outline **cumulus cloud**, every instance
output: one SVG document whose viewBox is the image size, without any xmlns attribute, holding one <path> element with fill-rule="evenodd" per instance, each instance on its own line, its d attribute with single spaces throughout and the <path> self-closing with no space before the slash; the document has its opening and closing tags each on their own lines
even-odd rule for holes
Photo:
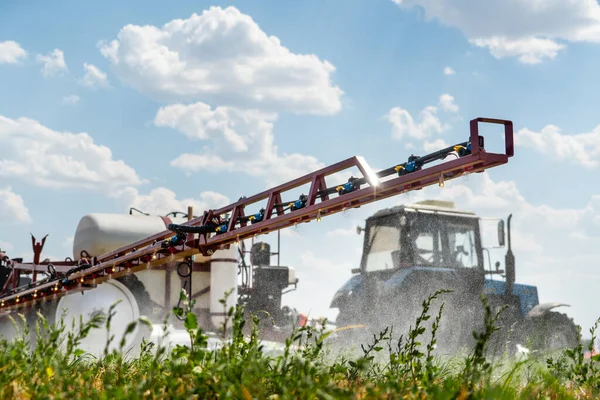
<svg viewBox="0 0 600 400">
<path fill-rule="evenodd" d="M 448 66 L 446 66 L 443 71 L 444 73 L 444 75 L 451 75 L 455 74 L 455 70 L 452 68 Z"/>
<path fill-rule="evenodd" d="M 15 64 L 27 56 L 27 52 L 21 47 L 19 43 L 10 40 L 6 41 L 0 42 L 0 64 Z"/>
<path fill-rule="evenodd" d="M 431 141 L 424 141 L 423 146 L 424 151 L 430 153 L 434 151 L 439 150 L 445 148 L 449 146 L 443 139 L 436 139 L 436 140 L 429 142 Z"/>
<path fill-rule="evenodd" d="M 472 44 L 478 46 L 488 48 L 492 55 L 497 58 L 517 57 L 521 63 L 536 64 L 546 59 L 554 59 L 566 46 L 563 42 L 583 42 L 600 43 L 600 6 L 597 1 L 583 0 L 564 1 L 552 0 L 541 0 L 537 1 L 519 0 L 508 2 L 485 0 L 476 2 L 466 1 L 426 0 L 391 0 L 403 8 L 419 7 L 424 10 L 425 19 L 429 21 L 436 19 L 445 25 L 462 31 Z"/>
<path fill-rule="evenodd" d="M 557 126 L 551 125 L 547 125 L 539 133 L 525 128 L 518 131 L 515 136 L 515 144 L 518 146 L 531 148 L 558 161 L 563 161 L 588 168 L 594 168 L 599 165 L 600 151 L 600 126 L 595 127 L 591 132 L 576 134 L 563 134 Z"/>
<path fill-rule="evenodd" d="M 92 89 L 99 88 L 105 88 L 109 86 L 107 75 L 106 73 L 102 71 L 97 67 L 91 64 L 86 63 L 85 62 L 83 66 L 84 70 L 84 75 L 80 82 L 81 85 Z"/>
<path fill-rule="evenodd" d="M 456 105 L 454 97 L 448 94 L 444 94 L 440 96 L 439 100 L 439 104 L 445 112 L 446 111 L 447 111 L 455 113 L 459 111 L 459 109 L 458 105 Z"/>
<path fill-rule="evenodd" d="M 63 97 L 62 102 L 62 103 L 68 105 L 73 105 L 77 104 L 80 100 L 80 97 L 77 95 L 70 95 Z"/>
<path fill-rule="evenodd" d="M 27 118 L 11 119 L 0 115 L 0 145 L 3 149 L 4 156 L 0 161 L 0 179 L 19 179 L 41 187 L 56 188 L 78 187 L 94 190 L 104 190 L 140 184 L 144 182 L 137 174 L 134 169 L 121 160 L 115 160 L 109 148 L 95 143 L 92 137 L 86 133 L 57 132 L 34 120 Z"/>
<path fill-rule="evenodd" d="M 296 153 L 288 154 L 281 154 L 274 142 L 273 128 L 277 115 L 256 110 L 243 110 L 231 107 L 222 107 L 212 108 L 202 102 L 188 105 L 174 104 L 160 108 L 154 120 L 156 126 L 172 128 L 194 140 L 207 141 L 212 145 L 203 145 L 199 152 L 182 154 L 171 162 L 172 166 L 191 172 L 207 171 L 214 172 L 224 171 L 245 173 L 257 177 L 263 177 L 269 185 L 278 184 L 323 167 L 323 163 L 311 156 Z"/>
<path fill-rule="evenodd" d="M 147 194 L 141 194 L 136 188 L 128 187 L 121 191 L 116 196 L 118 203 L 122 205 L 123 209 L 128 211 L 130 207 L 134 207 L 146 213 L 157 215 L 165 215 L 171 212 L 176 211 L 187 212 L 188 206 L 192 206 L 195 215 L 200 215 L 206 210 L 219 208 L 231 203 L 227 197 L 219 193 L 208 191 L 200 193 L 198 198 L 177 199 L 176 193 L 167 188 L 159 187 L 152 190 Z"/>
<path fill-rule="evenodd" d="M 38 55 L 36 59 L 38 63 L 42 63 L 43 65 L 41 70 L 43 77 L 50 77 L 55 76 L 68 71 L 68 68 L 64 58 L 64 52 L 59 49 L 55 49 L 51 52 L 46 55 Z"/>
<path fill-rule="evenodd" d="M 419 114 L 417 122 L 407 109 L 399 107 L 394 107 L 387 113 L 385 117 L 392 126 L 392 138 L 399 140 L 407 136 L 412 138 L 421 140 L 426 139 L 435 134 L 440 134 L 449 128 L 448 124 L 442 123 L 439 116 L 440 107 L 444 111 L 454 113 L 459 111 L 458 105 L 456 105 L 454 97 L 448 94 L 442 94 L 439 99 L 437 106 L 426 106 Z"/>
<path fill-rule="evenodd" d="M 330 81 L 335 68 L 330 62 L 320 60 L 316 55 L 294 53 L 282 45 L 277 37 L 267 35 L 251 18 L 233 7 L 211 7 L 200 15 L 194 14 L 187 19 L 175 19 L 160 27 L 149 25 L 141 26 L 129 24 L 123 27 L 115 40 L 100 45 L 101 54 L 108 59 L 116 75 L 126 84 L 144 93 L 169 102 L 178 101 L 193 101 L 211 99 L 216 104 L 227 104 L 244 107 L 258 107 L 275 111 L 287 110 L 297 113 L 334 114 L 340 110 L 342 91 Z"/>
<path fill-rule="evenodd" d="M 22 197 L 14 192 L 10 186 L 6 187 L 0 187 L 0 223 L 7 224 L 28 223 L 32 222 L 28 208 L 26 207 Z"/>
<path fill-rule="evenodd" d="M 493 56 L 499 59 L 509 57 L 517 57 L 520 62 L 526 64 L 538 64 L 544 61 L 544 59 L 549 59 L 554 60 L 557 56 L 559 51 L 564 50 L 567 46 L 555 42 L 551 40 L 532 37 L 511 40 L 505 37 L 493 37 L 489 38 L 481 38 L 469 40 L 471 43 L 478 47 L 487 48 Z"/>
</svg>

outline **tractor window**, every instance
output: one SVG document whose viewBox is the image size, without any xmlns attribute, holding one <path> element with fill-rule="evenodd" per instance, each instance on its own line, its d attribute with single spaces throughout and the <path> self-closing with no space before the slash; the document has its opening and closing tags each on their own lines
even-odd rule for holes
<svg viewBox="0 0 600 400">
<path fill-rule="evenodd" d="M 415 241 L 417 256 L 416 263 L 423 266 L 428 266 L 435 263 L 438 250 L 440 248 L 439 243 L 439 239 L 436 230 L 431 230 L 429 231 L 422 231 L 417 233 L 418 235 Z"/>
<path fill-rule="evenodd" d="M 378 220 L 369 227 L 367 240 L 366 251 L 367 256 L 365 266 L 367 271 L 390 269 L 394 268 L 392 253 L 400 249 L 400 233 L 399 218 L 395 216 L 393 217 L 385 217 Z"/>
<path fill-rule="evenodd" d="M 446 226 L 446 230 L 448 237 L 448 251 L 445 255 L 445 264 L 452 267 L 474 268 L 478 267 L 478 258 L 476 250 L 475 235 L 475 227 L 471 224 L 465 224 L 449 222 Z"/>
</svg>

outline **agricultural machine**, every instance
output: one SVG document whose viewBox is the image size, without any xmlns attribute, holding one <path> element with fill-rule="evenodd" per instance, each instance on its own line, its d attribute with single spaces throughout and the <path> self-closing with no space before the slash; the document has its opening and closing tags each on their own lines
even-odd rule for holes
<svg viewBox="0 0 600 400">
<path fill-rule="evenodd" d="M 31 322 L 39 311 L 52 323 L 66 310 L 68 318 L 82 316 L 84 320 L 98 314 L 106 314 L 110 305 L 119 300 L 111 331 L 118 339 L 130 321 L 144 314 L 157 323 L 181 304 L 181 288 L 186 289 L 184 300 L 194 300 L 199 322 L 205 331 L 218 330 L 225 320 L 225 309 L 242 302 L 252 312 L 266 311 L 274 323 L 263 334 L 276 340 L 288 335 L 284 327 L 304 320 L 292 310 L 281 306 L 281 295 L 297 283 L 293 269 L 270 265 L 271 250 L 266 243 L 253 241 L 257 236 L 315 220 L 380 200 L 457 178 L 470 173 L 477 173 L 506 163 L 514 155 L 512 121 L 483 118 L 470 120 L 470 135 L 468 140 L 424 156 L 411 156 L 405 161 L 375 173 L 361 157 L 352 157 L 250 197 L 241 197 L 238 201 L 216 210 L 208 210 L 199 216 L 193 216 L 193 210 L 161 216 L 139 214 L 88 214 L 81 219 L 75 234 L 72 256 L 62 261 L 40 260 L 45 238 L 40 244 L 32 237 L 35 258 L 31 264 L 4 254 L 0 258 L 0 321 L 0 331 L 11 325 L 6 317 L 18 313 L 26 314 Z M 483 136 L 479 134 L 479 123 L 501 124 L 504 128 L 504 153 L 486 152 Z M 99 329 L 89 335 L 82 347 L 93 353 L 103 350 L 107 332 Z M 153 332 L 145 332 L 141 327 L 130 335 L 127 347 L 131 348 L 144 336 L 152 338 Z M 328 186 L 327 181 L 343 173 L 352 174 L 347 182 Z M 250 265 L 245 263 L 245 240 L 253 240 Z M 292 199 L 285 199 L 291 191 L 307 186 L 307 192 Z M 474 268 L 463 275 L 476 282 L 479 271 Z M 220 303 L 226 292 L 230 292 L 225 304 Z"/>
<path fill-rule="evenodd" d="M 337 326 L 364 326 L 363 339 L 390 326 L 399 333 L 406 334 L 409 324 L 414 324 L 426 298 L 438 290 L 444 289 L 453 291 L 440 297 L 444 304 L 439 334 L 439 346 L 453 352 L 463 347 L 471 348 L 473 341 L 472 330 L 483 328 L 484 312 L 481 295 L 485 294 L 493 312 L 505 306 L 498 323 L 502 329 L 492 337 L 492 343 L 503 346 L 499 350 L 513 350 L 519 345 L 537 350 L 553 350 L 577 345 L 578 327 L 564 314 L 551 310 L 565 304 L 557 303 L 539 304 L 537 287 L 515 283 L 515 258 L 511 247 L 510 215 L 507 220 L 508 231 L 505 235 L 505 221 L 497 220 L 497 242 L 485 248 L 482 232 L 490 220 L 478 217 L 475 213 L 456 209 L 454 202 L 427 200 L 413 204 L 402 205 L 379 211 L 367 219 L 365 227 L 357 227 L 358 234 L 364 232 L 363 252 L 360 267 L 352 271 L 355 275 L 338 290 L 330 306 L 339 310 Z M 498 260 L 492 268 L 490 250 L 504 248 L 506 235 L 509 240 L 503 270 Z M 492 278 L 501 275 L 505 280 Z"/>
</svg>

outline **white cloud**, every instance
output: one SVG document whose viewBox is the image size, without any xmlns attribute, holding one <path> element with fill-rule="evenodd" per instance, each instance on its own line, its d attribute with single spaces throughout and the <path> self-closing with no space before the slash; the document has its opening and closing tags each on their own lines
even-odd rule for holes
<svg viewBox="0 0 600 400">
<path fill-rule="evenodd" d="M 67 65 L 64 59 L 64 54 L 62 50 L 58 49 L 54 49 L 52 52 L 46 55 L 38 55 L 36 61 L 43 64 L 41 71 L 44 77 L 50 77 L 55 76 L 68 71 Z"/>
<path fill-rule="evenodd" d="M 192 172 L 206 171 L 215 172 L 225 171 L 246 173 L 252 176 L 265 178 L 269 185 L 281 183 L 325 166 L 314 157 L 297 153 L 289 154 L 280 154 L 274 142 L 273 125 L 278 115 L 254 110 L 242 110 L 230 107 L 218 107 L 213 109 L 204 103 L 196 103 L 191 105 L 175 104 L 160 108 L 153 122 L 158 126 L 175 129 L 196 140 L 210 141 L 213 146 L 203 146 L 198 153 L 184 153 L 170 163 L 171 165 Z"/>
<path fill-rule="evenodd" d="M 520 62 L 526 64 L 537 64 L 541 63 L 546 59 L 554 60 L 557 56 L 559 51 L 564 50 L 566 46 L 547 39 L 542 39 L 533 37 L 511 40 L 505 37 L 492 37 L 488 38 L 473 39 L 469 42 L 479 47 L 488 48 L 491 54 L 495 57 L 499 59 L 507 57 L 517 57 Z"/>
<path fill-rule="evenodd" d="M 0 42 L 0 64 L 14 64 L 18 63 L 20 59 L 26 58 L 27 53 L 16 41 L 6 41 Z"/>
<path fill-rule="evenodd" d="M 437 139 L 431 142 L 427 141 L 424 141 L 423 145 L 423 149 L 427 152 L 429 153 L 445 148 L 449 146 L 443 139 Z"/>
<path fill-rule="evenodd" d="M 80 97 L 77 95 L 70 95 L 63 97 L 62 102 L 62 103 L 68 105 L 72 105 L 76 104 L 80 101 Z"/>
<path fill-rule="evenodd" d="M 553 125 L 547 125 L 539 132 L 535 132 L 525 128 L 518 131 L 515 136 L 515 146 L 528 147 L 551 157 L 557 161 L 563 161 L 588 168 L 594 168 L 599 165 L 600 151 L 600 126 L 595 127 L 591 132 L 572 135 L 562 134 L 559 128 Z"/>
<path fill-rule="evenodd" d="M 10 186 L 0 188 L 0 223 L 7 224 L 28 223 L 32 222 L 28 208 L 26 207 L 22 197 L 14 192 Z"/>
<path fill-rule="evenodd" d="M 436 19 L 445 25 L 462 31 L 472 44 L 482 47 L 487 47 L 495 58 L 516 57 L 523 63 L 535 64 L 547 59 L 554 59 L 559 51 L 564 50 L 567 46 L 560 41 L 600 43 L 600 5 L 595 0 L 572 0 L 568 1 L 552 0 L 516 0 L 509 2 L 486 0 L 475 2 L 470 1 L 424 0 L 392 0 L 398 5 L 408 8 L 418 6 L 425 10 L 425 19 L 429 21 Z"/>
<path fill-rule="evenodd" d="M 129 24 L 122 28 L 117 39 L 100 45 L 100 51 L 110 62 L 115 73 L 122 81 L 143 93 L 170 101 L 195 101 L 210 98 L 217 104 L 229 104 L 245 108 L 258 107 L 275 111 L 288 110 L 297 113 L 334 114 L 340 110 L 342 91 L 331 82 L 331 75 L 336 69 L 329 62 L 321 61 L 316 55 L 296 54 L 283 46 L 277 37 L 267 35 L 251 18 L 232 7 L 224 8 L 212 7 L 199 15 L 193 14 L 189 19 L 175 19 L 160 27 L 148 25 L 142 26 Z"/>
<path fill-rule="evenodd" d="M 451 75 L 455 74 L 455 70 L 449 66 L 446 66 L 443 71 L 444 71 L 444 75 Z"/>
<path fill-rule="evenodd" d="M 84 63 L 83 67 L 85 72 L 83 77 L 80 81 L 81 85 L 92 89 L 99 88 L 105 88 L 109 87 L 109 85 L 106 73 L 102 71 L 97 67 L 91 64 Z"/>
<path fill-rule="evenodd" d="M 0 179 L 19 179 L 38 186 L 53 188 L 80 187 L 93 190 L 106 190 L 143 183 L 142 179 L 136 174 L 135 170 L 120 160 L 114 160 L 111 150 L 105 146 L 95 144 L 93 139 L 86 133 L 75 133 L 54 131 L 34 120 L 26 118 L 11 119 L 0 115 L 0 145 L 3 149 L 4 156 L 0 161 Z"/>
<path fill-rule="evenodd" d="M 440 97 L 439 101 L 439 105 L 441 106 L 444 111 L 447 111 L 455 113 L 459 111 L 459 109 L 458 105 L 456 105 L 454 97 L 448 94 L 442 94 Z"/>
<path fill-rule="evenodd" d="M 454 97 L 448 94 L 442 94 L 439 99 L 437 106 L 427 106 L 419 113 L 418 122 L 413 118 L 409 111 L 400 107 L 395 107 L 391 109 L 385 117 L 392 126 L 392 138 L 399 140 L 407 136 L 421 140 L 426 139 L 435 134 L 440 134 L 449 128 L 449 125 L 442 123 L 439 116 L 439 106 L 444 111 L 455 113 L 460 109 L 454 102 Z"/>
<path fill-rule="evenodd" d="M 219 208 L 232 203 L 227 197 L 219 193 L 209 191 L 201 192 L 198 199 L 191 198 L 178 200 L 175 193 L 169 189 L 162 187 L 156 188 L 152 190 L 146 195 L 140 194 L 137 189 L 129 187 L 117 194 L 115 196 L 124 209 L 129 210 L 130 207 L 134 207 L 146 213 L 157 215 L 165 215 L 174 211 L 178 211 L 187 213 L 188 206 L 192 206 L 194 215 L 200 215 L 206 210 Z"/>
</svg>

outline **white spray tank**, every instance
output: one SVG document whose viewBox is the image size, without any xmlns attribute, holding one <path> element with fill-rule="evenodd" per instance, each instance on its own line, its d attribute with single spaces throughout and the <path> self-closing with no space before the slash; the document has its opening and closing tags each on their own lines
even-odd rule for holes
<svg viewBox="0 0 600 400">
<path fill-rule="evenodd" d="M 237 244 L 231 244 L 228 249 L 219 250 L 214 253 L 211 258 L 210 289 L 210 310 L 212 323 L 217 327 L 222 326 L 226 312 L 237 304 L 238 292 L 238 269 L 239 261 Z M 227 298 L 224 306 L 220 301 L 228 291 L 232 291 Z"/>
<path fill-rule="evenodd" d="M 88 252 L 91 257 L 97 256 L 117 249 L 158 233 L 165 231 L 170 220 L 172 223 L 181 224 L 188 220 L 184 218 L 177 218 L 163 219 L 163 217 L 157 216 L 118 214 L 106 214 L 94 213 L 83 216 L 79 223 L 74 237 L 73 248 L 73 256 L 75 260 L 79 260 L 81 251 L 84 250 Z"/>
<path fill-rule="evenodd" d="M 180 224 L 187 222 L 187 218 L 166 218 L 158 216 L 92 213 L 85 216 L 80 220 L 74 237 L 73 248 L 73 259 L 80 260 L 83 249 L 92 257 L 112 251 L 166 230 L 169 223 Z M 216 327 L 220 327 L 223 323 L 225 310 L 237 304 L 238 290 L 238 265 L 239 257 L 236 244 L 227 249 L 218 250 L 209 258 L 199 254 L 194 257 L 196 262 L 211 262 L 210 272 L 193 272 L 192 277 L 192 289 L 194 293 L 210 285 L 210 291 L 207 296 L 198 297 L 197 306 L 209 309 L 211 320 Z M 135 274 L 143 284 L 153 300 L 159 304 L 164 301 L 167 284 L 164 271 L 154 269 L 140 271 Z M 181 284 L 175 275 L 171 280 L 171 306 L 175 305 L 181 288 Z M 225 292 L 232 290 L 227 299 L 226 308 L 219 301 L 224 298 Z M 131 315 L 137 314 L 133 311 Z"/>
</svg>

